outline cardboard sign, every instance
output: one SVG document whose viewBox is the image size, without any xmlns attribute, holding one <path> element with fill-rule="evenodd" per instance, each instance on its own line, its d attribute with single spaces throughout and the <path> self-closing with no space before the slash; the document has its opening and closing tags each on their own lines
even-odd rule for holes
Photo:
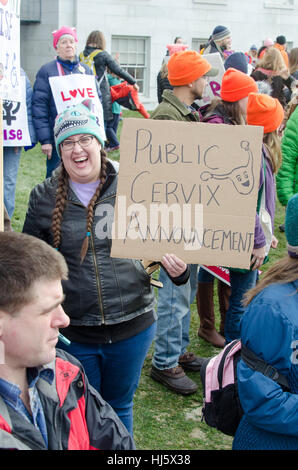
<svg viewBox="0 0 298 470">
<path fill-rule="evenodd" d="M 214 67 L 218 69 L 218 74 L 213 77 L 207 77 L 208 82 L 203 93 L 203 96 L 201 100 L 196 100 L 196 102 L 200 107 L 211 103 L 214 98 L 220 98 L 220 94 L 222 79 L 225 72 L 224 64 L 220 55 L 218 52 L 210 54 L 204 54 L 203 57 L 205 59 Z"/>
<path fill-rule="evenodd" d="M 94 112 L 98 117 L 100 125 L 104 129 L 103 109 L 97 93 L 96 84 L 94 75 L 78 74 L 71 74 L 69 75 L 50 77 L 49 80 L 57 111 L 59 114 L 69 107 L 76 105 L 87 99 L 91 99 L 94 105 Z"/>
<path fill-rule="evenodd" d="M 19 101 L 21 96 L 20 71 L 20 0 L 13 0 L 3 1 L 0 2 L 0 97 L 5 100 Z"/>
<path fill-rule="evenodd" d="M 254 232 L 260 169 L 263 128 L 255 126 L 238 126 L 136 119 L 125 119 L 121 134 L 121 147 L 119 178 L 112 236 L 112 257 L 160 260 L 165 253 L 174 253 L 188 263 L 245 268 L 249 268 L 254 239 Z"/>
<path fill-rule="evenodd" d="M 4 146 L 8 147 L 29 146 L 31 145 L 31 140 L 28 125 L 28 121 L 26 101 L 26 80 L 25 76 L 21 76 L 21 102 L 9 101 L 3 101 L 3 138 Z"/>
</svg>

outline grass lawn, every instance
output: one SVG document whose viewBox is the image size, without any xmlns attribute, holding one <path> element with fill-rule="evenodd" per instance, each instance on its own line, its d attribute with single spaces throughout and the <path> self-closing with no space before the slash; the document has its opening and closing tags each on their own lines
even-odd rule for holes
<svg viewBox="0 0 298 470">
<path fill-rule="evenodd" d="M 199 391 L 192 395 L 185 397 L 172 393 L 150 378 L 150 370 L 153 351 L 153 345 L 146 359 L 142 373 L 140 384 L 135 396 L 134 407 L 134 433 L 137 449 L 186 450 L 205 449 L 209 450 L 224 449 L 231 449 L 232 438 L 214 430 L 201 422 L 202 390 L 199 373 L 187 373 L 199 386 Z M 30 191 L 36 184 L 44 180 L 46 172 L 45 156 L 41 153 L 40 146 L 36 146 L 35 148 L 22 154 L 17 184 L 16 205 L 15 213 L 12 221 L 13 229 L 21 232 L 25 216 Z M 190 350 L 201 356 L 208 357 L 216 354 L 220 351 L 196 336 L 199 325 L 198 316 L 196 310 L 196 304 L 193 304 L 190 332 Z M 267 270 L 269 266 L 284 255 L 286 246 L 285 235 L 278 230 L 278 225 L 284 222 L 284 209 L 277 203 L 275 223 L 275 234 L 279 240 L 278 248 L 271 253 L 269 263 L 263 267 L 263 271 Z M 124 112 L 124 117 L 139 117 L 139 114 L 132 112 Z M 119 161 L 119 150 L 108 155 L 112 158 Z M 215 295 L 215 302 L 217 321 L 219 325 L 217 295 Z"/>
</svg>

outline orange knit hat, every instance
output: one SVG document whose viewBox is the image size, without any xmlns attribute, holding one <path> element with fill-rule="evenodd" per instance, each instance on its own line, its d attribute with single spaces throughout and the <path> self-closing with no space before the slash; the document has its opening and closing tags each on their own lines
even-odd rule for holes
<svg viewBox="0 0 298 470">
<path fill-rule="evenodd" d="M 181 86 L 189 84 L 194 81 L 203 76 L 214 76 L 218 74 L 218 69 L 212 68 L 209 62 L 205 59 L 197 52 L 193 50 L 186 50 L 188 51 L 177 52 L 170 56 L 168 63 L 168 80 L 172 86 Z"/>
<path fill-rule="evenodd" d="M 247 114 L 247 124 L 252 125 L 264 126 L 264 133 L 269 133 L 274 131 L 278 129 L 282 122 L 284 117 L 284 111 L 282 106 L 277 99 L 265 94 L 250 93 L 248 97 Z"/>
<path fill-rule="evenodd" d="M 243 98 L 247 97 L 249 93 L 258 91 L 257 85 L 253 78 L 242 72 L 233 68 L 229 68 L 223 76 L 221 87 L 221 96 L 222 100 L 230 102 L 234 102 L 238 101 Z"/>
</svg>

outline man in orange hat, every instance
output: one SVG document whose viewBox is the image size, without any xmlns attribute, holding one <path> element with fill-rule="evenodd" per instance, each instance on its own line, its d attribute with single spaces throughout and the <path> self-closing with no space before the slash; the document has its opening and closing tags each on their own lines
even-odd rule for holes
<svg viewBox="0 0 298 470">
<path fill-rule="evenodd" d="M 155 349 L 150 377 L 164 385 L 169 389 L 183 395 L 193 394 L 197 391 L 197 384 L 186 375 L 184 370 L 199 371 L 201 367 L 201 359 L 191 352 L 186 352 L 189 340 L 190 306 L 195 296 L 197 283 L 197 265 L 190 265 L 191 276 L 188 282 L 183 286 L 176 287 L 171 285 L 161 271 L 159 279 L 163 284 L 163 288 L 159 292 L 157 312 L 157 327 L 155 341 Z M 163 93 L 161 102 L 151 115 L 151 119 L 196 122 L 200 122 L 200 114 L 191 106 L 194 101 L 201 98 L 207 82 L 207 76 L 214 76 L 218 73 L 217 69 L 213 69 L 207 60 L 194 50 L 181 51 L 171 55 L 168 64 L 168 79 L 174 90 L 165 89 Z"/>
</svg>

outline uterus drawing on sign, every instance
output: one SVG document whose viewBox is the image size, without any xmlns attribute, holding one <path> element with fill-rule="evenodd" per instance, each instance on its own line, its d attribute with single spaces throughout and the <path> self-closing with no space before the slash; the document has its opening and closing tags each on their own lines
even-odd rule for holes
<svg viewBox="0 0 298 470">
<path fill-rule="evenodd" d="M 211 150 L 218 149 L 218 146 L 212 146 L 205 152 L 204 157 L 204 162 L 206 166 L 210 171 L 206 171 L 202 172 L 200 176 L 202 181 L 207 181 L 212 179 L 217 180 L 224 180 L 228 179 L 232 182 L 237 192 L 243 195 L 247 195 L 251 193 L 254 187 L 255 177 L 254 179 L 253 164 L 253 155 L 250 149 L 249 142 L 247 141 L 241 141 L 240 148 L 247 153 L 247 163 L 244 165 L 238 166 L 229 171 L 223 172 L 220 168 L 216 168 L 212 167 L 208 163 L 208 154 Z"/>
</svg>

